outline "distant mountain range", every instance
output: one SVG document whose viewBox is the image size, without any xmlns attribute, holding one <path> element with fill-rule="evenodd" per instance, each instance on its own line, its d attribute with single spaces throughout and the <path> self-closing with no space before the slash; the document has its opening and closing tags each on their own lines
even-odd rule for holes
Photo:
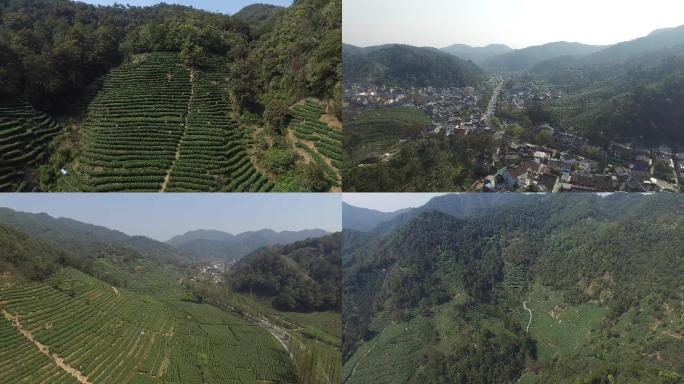
<svg viewBox="0 0 684 384">
<path fill-rule="evenodd" d="M 256 231 L 245 232 L 236 235 L 216 230 L 197 230 L 188 232 L 182 235 L 175 236 L 165 243 L 174 247 L 184 254 L 196 260 L 235 260 L 261 247 L 279 244 L 287 244 L 311 238 L 318 238 L 330 233 L 319 229 L 295 231 L 286 231 L 278 232 L 268 229 Z"/>
<path fill-rule="evenodd" d="M 474 47 L 464 44 L 455 44 L 439 49 L 428 47 L 418 47 L 396 44 L 390 44 L 363 48 L 343 43 L 344 81 L 363 81 L 387 84 L 425 86 L 458 86 L 475 83 L 485 72 L 516 72 L 553 70 L 555 68 L 575 67 L 611 63 L 617 63 L 637 57 L 649 56 L 662 57 L 672 53 L 684 53 L 684 25 L 673 28 L 659 29 L 643 37 L 611 45 L 590 45 L 573 42 L 551 42 L 546 44 L 518 49 L 514 49 L 502 44 L 492 44 L 482 47 Z M 444 53 L 456 58 L 457 60 L 445 58 Z"/>
<path fill-rule="evenodd" d="M 394 44 L 362 48 L 343 43 L 343 77 L 345 82 L 361 82 L 391 85 L 406 87 L 415 86 L 431 86 L 444 87 L 474 85 L 482 79 L 484 74 L 482 70 L 471 61 L 467 61 L 433 48 Z"/>
<path fill-rule="evenodd" d="M 144 236 L 130 236 L 124 233 L 101 226 L 89 224 L 66 218 L 54 218 L 44 213 L 36 214 L 15 211 L 7 208 L 0 208 L 0 222 L 39 239 L 56 248 L 69 253 L 86 257 L 95 257 L 99 254 L 105 256 L 134 252 L 146 258 L 157 258 L 169 261 L 185 260 L 187 256 L 177 249 L 171 246 Z"/>
<path fill-rule="evenodd" d="M 517 72 L 529 70 L 538 63 L 547 60 L 559 57 L 566 56 L 585 55 L 595 53 L 607 47 L 568 42 L 555 42 L 516 50 L 497 56 L 491 57 L 480 64 L 485 70 L 496 72 Z"/>
<path fill-rule="evenodd" d="M 43 241 L 54 248 L 76 256 L 87 257 L 110 257 L 114 255 L 136 255 L 142 257 L 167 261 L 203 261 L 216 259 L 229 260 L 237 259 L 261 247 L 276 245 L 284 245 L 312 238 L 319 238 L 330 233 L 321 229 L 277 232 L 267 229 L 242 233 L 236 235 L 214 230 L 198 230 L 175 236 L 166 242 L 162 242 L 143 236 L 131 236 L 119 231 L 66 218 L 54 218 L 44 213 L 39 214 L 20 212 L 5 208 L 0 208 L 0 222 L 13 228 Z"/>
<path fill-rule="evenodd" d="M 441 48 L 442 51 L 453 55 L 465 60 L 470 60 L 479 65 L 486 60 L 492 57 L 505 54 L 513 51 L 513 49 L 504 44 L 492 44 L 482 47 L 474 47 L 464 44 L 454 44 L 447 47 Z"/>
<path fill-rule="evenodd" d="M 438 211 L 459 218 L 475 216 L 484 212 L 491 212 L 492 208 L 501 207 L 518 206 L 525 204 L 537 203 L 545 198 L 543 194 L 505 194 L 494 200 L 483 194 L 464 193 L 466 194 L 451 194 L 434 197 L 425 204 L 419 207 L 403 209 L 398 211 L 386 213 L 364 208 L 356 207 L 343 202 L 343 229 L 365 232 L 373 232 L 377 234 L 388 233 L 401 226 L 420 214 L 425 212 Z"/>
<path fill-rule="evenodd" d="M 369 231 L 375 228 L 379 224 L 383 222 L 388 221 L 401 214 L 412 209 L 408 208 L 392 212 L 383 212 L 371 209 L 357 207 L 343 202 L 342 209 L 342 218 L 344 229 L 351 229 L 361 231 Z"/>
</svg>

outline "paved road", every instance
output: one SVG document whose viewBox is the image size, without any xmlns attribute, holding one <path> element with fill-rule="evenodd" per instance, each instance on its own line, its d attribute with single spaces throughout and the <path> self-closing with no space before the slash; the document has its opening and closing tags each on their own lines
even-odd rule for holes
<svg viewBox="0 0 684 384">
<path fill-rule="evenodd" d="M 487 126 L 490 126 L 490 118 L 495 113 L 497 101 L 505 80 L 501 79 L 495 88 L 489 103 L 486 111 L 484 115 L 485 123 L 486 121 Z"/>
</svg>

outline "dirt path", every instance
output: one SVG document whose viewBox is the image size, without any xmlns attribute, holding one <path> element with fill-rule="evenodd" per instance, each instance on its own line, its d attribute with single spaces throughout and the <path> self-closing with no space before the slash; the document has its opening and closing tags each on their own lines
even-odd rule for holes
<svg viewBox="0 0 684 384">
<path fill-rule="evenodd" d="M 84 374 L 64 362 L 64 359 L 60 357 L 55 353 L 50 354 L 48 347 L 34 339 L 33 335 L 28 331 L 24 329 L 19 320 L 19 316 L 13 316 L 3 308 L 2 312 L 5 318 L 12 323 L 17 330 L 42 353 L 52 359 L 57 366 L 75 378 L 80 384 L 92 384 Z"/>
<path fill-rule="evenodd" d="M 526 328 L 526 332 L 529 333 L 529 328 L 531 324 L 532 318 L 532 311 L 527 306 L 527 301 L 523 301 L 523 308 L 527 311 L 529 312 L 530 317 Z"/>
<path fill-rule="evenodd" d="M 663 334 L 679 340 L 684 339 L 684 335 L 678 334 L 676 334 L 670 331 L 663 331 Z"/>
<path fill-rule="evenodd" d="M 354 374 L 355 373 L 357 368 L 360 363 L 372 350 L 376 345 L 378 341 L 376 341 L 368 350 L 357 362 L 354 366 L 350 375 L 345 379 L 343 384 L 346 384 L 351 378 Z M 378 340 L 384 331 L 384 327 L 383 329 L 377 337 L 376 340 L 377 340 Z"/>
<path fill-rule="evenodd" d="M 175 158 L 168 170 L 161 188 L 159 192 L 165 192 L 170 178 L 170 174 L 175 165 L 180 157 L 181 142 L 182 142 L 184 137 L 187 130 L 188 121 L 188 117 L 190 113 L 190 105 L 194 96 L 195 92 L 195 84 L 194 80 L 195 76 L 195 72 L 192 68 L 190 71 L 190 76 L 191 90 L 190 97 L 188 101 L 187 112 L 183 126 L 183 130 L 180 138 L 177 144 L 176 149 Z"/>
<path fill-rule="evenodd" d="M 276 338 L 286 351 L 292 360 L 294 360 L 294 355 L 291 349 L 287 335 L 283 330 L 279 328 L 264 320 L 258 320 L 264 327 L 270 333 Z"/>
</svg>

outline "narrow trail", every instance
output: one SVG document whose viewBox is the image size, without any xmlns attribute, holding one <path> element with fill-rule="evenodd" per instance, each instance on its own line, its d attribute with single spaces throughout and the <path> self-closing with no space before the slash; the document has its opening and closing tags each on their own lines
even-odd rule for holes
<svg viewBox="0 0 684 384">
<path fill-rule="evenodd" d="M 527 327 L 526 328 L 526 332 L 529 333 L 529 328 L 531 324 L 532 318 L 532 311 L 527 306 L 527 301 L 523 301 L 523 308 L 527 311 L 528 311 L 530 316 Z"/>
<path fill-rule="evenodd" d="M 360 363 L 372 350 L 376 345 L 377 341 L 376 342 L 372 344 L 370 348 L 367 351 L 357 362 L 354 366 L 350 375 L 345 379 L 343 384 L 345 384 L 351 379 Z M 384 331 L 384 327 L 383 329 L 377 337 L 376 340 L 379 339 Z"/>
<path fill-rule="evenodd" d="M 190 113 L 190 106 L 195 93 L 195 81 L 194 83 L 195 74 L 194 69 L 190 69 L 190 73 L 191 93 L 188 101 L 187 112 L 183 126 L 182 134 L 177 144 L 176 149 L 175 158 L 168 170 L 163 183 L 161 187 L 160 192 L 165 192 L 169 181 L 171 172 L 180 157 L 181 143 L 187 131 L 188 121 L 188 117 Z"/>
<path fill-rule="evenodd" d="M 92 384 L 88 377 L 76 369 L 65 363 L 63 358 L 59 357 L 56 353 L 50 353 L 48 347 L 34 339 L 33 335 L 29 331 L 25 330 L 19 320 L 19 315 L 13 316 L 3 308 L 2 313 L 7 320 L 11 322 L 14 327 L 30 342 L 42 353 L 52 359 L 55 364 L 56 365 L 76 379 L 80 384 Z"/>
</svg>

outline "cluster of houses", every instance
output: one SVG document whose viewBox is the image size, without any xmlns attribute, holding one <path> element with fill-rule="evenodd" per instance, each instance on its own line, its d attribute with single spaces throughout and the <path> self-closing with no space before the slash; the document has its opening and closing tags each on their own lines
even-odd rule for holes
<svg viewBox="0 0 684 384">
<path fill-rule="evenodd" d="M 371 108 L 399 106 L 413 103 L 407 99 L 411 90 L 405 90 L 401 88 L 381 85 L 364 85 L 356 83 L 345 84 L 343 92 L 345 100 L 349 103 L 360 106 Z"/>
<path fill-rule="evenodd" d="M 519 81 L 509 82 L 508 86 L 501 93 L 501 100 L 518 109 L 524 109 L 534 102 L 548 101 L 561 98 L 562 94 L 560 90 L 545 86 L 540 85 L 533 81 L 529 81 L 517 80 Z"/>
<path fill-rule="evenodd" d="M 684 182 L 684 153 L 676 153 L 666 145 L 654 149 L 636 148 L 629 144 L 611 143 L 607 149 L 591 146 L 588 139 L 578 135 L 555 130 L 546 123 L 533 129 L 533 136 L 544 130 L 549 130 L 549 142 L 544 144 L 536 144 L 504 136 L 499 151 L 492 160 L 492 164 L 504 164 L 496 172 L 479 181 L 473 188 L 484 191 L 494 191 L 588 192 L 611 191 L 649 192 L 654 191 L 680 192 L 680 182 Z"/>
<path fill-rule="evenodd" d="M 194 277 L 189 280 L 194 281 L 206 281 L 214 283 L 219 283 L 223 282 L 224 277 L 223 276 L 226 271 L 231 268 L 235 261 L 223 262 L 225 261 L 218 261 L 214 260 L 216 261 L 211 261 L 206 264 L 200 267 L 198 273 Z"/>
<path fill-rule="evenodd" d="M 356 83 L 345 84 L 344 95 L 347 102 L 358 107 L 372 109 L 386 107 L 398 107 L 407 106 L 416 107 L 424 111 L 433 122 L 433 130 L 440 131 L 453 131 L 463 120 L 463 116 L 471 115 L 468 124 L 477 126 L 482 118 L 478 104 L 478 93 L 474 87 L 452 87 L 448 88 L 426 87 L 414 87 L 407 89 L 398 87 L 371 85 L 364 85 Z"/>
</svg>

